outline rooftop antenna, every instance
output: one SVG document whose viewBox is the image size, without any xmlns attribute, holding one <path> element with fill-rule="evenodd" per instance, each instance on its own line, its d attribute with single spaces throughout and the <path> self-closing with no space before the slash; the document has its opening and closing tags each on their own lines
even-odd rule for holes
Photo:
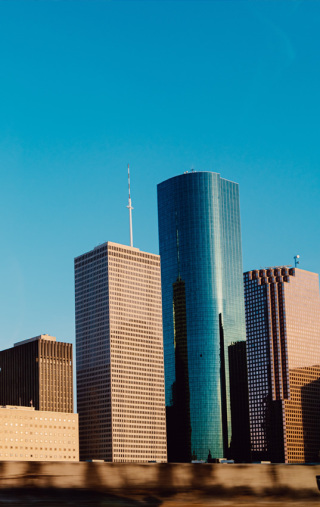
<svg viewBox="0 0 320 507">
<path fill-rule="evenodd" d="M 130 236 L 130 246 L 133 247 L 133 241 L 132 222 L 132 210 L 134 209 L 131 204 L 130 184 L 130 174 L 129 163 L 128 165 L 128 185 L 129 195 L 128 204 L 127 208 L 129 209 L 129 218 Z"/>
<path fill-rule="evenodd" d="M 300 255 L 296 255 L 295 257 L 294 255 L 295 266 L 296 268 L 298 264 L 300 264 L 299 258 L 300 260 Z"/>
</svg>

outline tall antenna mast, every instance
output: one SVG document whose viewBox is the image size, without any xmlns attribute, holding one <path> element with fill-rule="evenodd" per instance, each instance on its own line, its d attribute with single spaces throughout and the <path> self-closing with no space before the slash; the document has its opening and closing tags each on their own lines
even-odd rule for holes
<svg viewBox="0 0 320 507">
<path fill-rule="evenodd" d="M 129 163 L 128 165 L 128 185 L 129 195 L 128 204 L 127 208 L 129 209 L 129 218 L 130 236 L 130 246 L 133 247 L 133 241 L 132 222 L 132 210 L 134 209 L 131 204 L 130 184 L 130 174 Z"/>
</svg>

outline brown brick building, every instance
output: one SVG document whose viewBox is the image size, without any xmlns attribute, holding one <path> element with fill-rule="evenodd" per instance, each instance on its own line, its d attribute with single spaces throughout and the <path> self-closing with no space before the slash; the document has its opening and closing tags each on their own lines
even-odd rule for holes
<svg viewBox="0 0 320 507">
<path fill-rule="evenodd" d="M 250 271 L 244 274 L 247 338 L 249 398 L 252 454 L 254 459 L 291 463 L 319 461 L 320 443 L 320 311 L 319 280 L 317 274 L 294 268 L 283 266 Z"/>
<path fill-rule="evenodd" d="M 0 352 L 0 405 L 33 406 L 36 410 L 69 413 L 73 413 L 73 381 L 72 344 L 57 342 L 55 337 L 47 335 L 41 335 L 34 338 L 17 343 L 11 348 Z"/>
</svg>

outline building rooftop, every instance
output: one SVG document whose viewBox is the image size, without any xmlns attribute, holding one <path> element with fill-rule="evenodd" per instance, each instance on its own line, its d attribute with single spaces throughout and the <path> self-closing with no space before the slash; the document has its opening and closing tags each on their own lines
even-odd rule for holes
<svg viewBox="0 0 320 507">
<path fill-rule="evenodd" d="M 141 254 L 145 254 L 152 255 L 156 257 L 160 257 L 158 256 L 160 255 L 149 252 L 141 251 L 139 248 L 135 247 L 131 247 L 130 245 L 126 245 L 113 242 L 109 241 L 107 241 L 96 246 L 91 250 L 74 258 L 76 262 L 79 258 L 80 259 L 86 255 L 93 255 L 96 251 L 97 250 L 103 247 L 108 246 L 121 248 L 132 251 L 133 252 L 140 252 Z"/>
<path fill-rule="evenodd" d="M 20 342 L 14 343 L 14 347 L 31 342 L 41 340 L 39 339 L 50 341 L 56 341 L 56 337 L 51 336 L 47 334 L 40 335 L 26 340 L 24 340 Z"/>
</svg>

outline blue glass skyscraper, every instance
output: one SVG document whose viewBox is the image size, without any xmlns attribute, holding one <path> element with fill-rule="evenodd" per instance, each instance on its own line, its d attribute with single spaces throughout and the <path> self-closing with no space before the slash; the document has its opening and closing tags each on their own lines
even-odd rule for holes
<svg viewBox="0 0 320 507">
<path fill-rule="evenodd" d="M 207 459 L 209 452 L 214 459 L 228 455 L 231 439 L 231 425 L 228 358 L 228 346 L 237 341 L 245 340 L 245 324 L 239 194 L 238 184 L 222 179 L 218 173 L 191 171 L 158 184 L 158 209 L 162 288 L 164 345 L 165 379 L 168 433 L 168 456 L 171 461 L 188 461 L 192 459 Z"/>
</svg>

